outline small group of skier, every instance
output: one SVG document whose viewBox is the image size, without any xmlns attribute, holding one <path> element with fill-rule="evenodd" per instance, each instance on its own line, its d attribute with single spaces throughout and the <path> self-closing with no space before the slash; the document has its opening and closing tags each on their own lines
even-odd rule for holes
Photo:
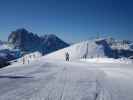
<svg viewBox="0 0 133 100">
<path fill-rule="evenodd" d="M 30 55 L 22 57 L 22 63 L 25 64 L 27 63 L 28 64 L 31 62 L 29 61 L 36 58 L 36 56 L 34 55 Z M 66 61 L 70 61 L 70 56 L 68 52 L 66 52 L 65 55 L 65 59 Z"/>
<path fill-rule="evenodd" d="M 29 61 L 35 59 L 36 56 L 34 54 L 32 55 L 24 56 L 22 59 L 22 63 L 25 64 L 27 63 L 28 64 L 31 62 Z"/>
</svg>

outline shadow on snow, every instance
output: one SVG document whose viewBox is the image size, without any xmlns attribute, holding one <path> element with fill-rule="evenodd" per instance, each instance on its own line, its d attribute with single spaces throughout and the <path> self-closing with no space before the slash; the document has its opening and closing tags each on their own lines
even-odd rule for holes
<svg viewBox="0 0 133 100">
<path fill-rule="evenodd" d="M 16 79 L 23 79 L 27 78 L 31 78 L 33 77 L 23 76 L 14 76 L 4 75 L 0 75 L 0 79 L 3 78 Z"/>
</svg>

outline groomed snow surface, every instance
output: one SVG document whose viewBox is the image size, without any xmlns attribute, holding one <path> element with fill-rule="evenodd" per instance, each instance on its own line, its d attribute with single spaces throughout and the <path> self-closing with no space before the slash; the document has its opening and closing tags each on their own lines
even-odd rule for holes
<svg viewBox="0 0 133 100">
<path fill-rule="evenodd" d="M 93 63 L 82 61 L 74 61 L 68 62 L 57 60 L 50 60 L 43 58 L 42 59 L 25 65 L 21 64 L 15 65 L 11 67 L 7 67 L 0 70 L 0 100 L 133 100 L 133 70 L 132 66 L 133 64 L 115 63 Z"/>
</svg>

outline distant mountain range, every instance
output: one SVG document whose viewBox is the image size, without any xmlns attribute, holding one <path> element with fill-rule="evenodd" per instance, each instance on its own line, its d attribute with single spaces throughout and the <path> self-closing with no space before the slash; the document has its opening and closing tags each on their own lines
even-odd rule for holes
<svg viewBox="0 0 133 100">
<path fill-rule="evenodd" d="M 11 43 L 14 49 L 18 49 L 22 51 L 24 53 L 29 53 L 33 52 L 38 51 L 44 54 L 46 54 L 62 48 L 69 46 L 69 44 L 65 42 L 56 36 L 57 35 L 51 34 L 47 34 L 43 36 L 39 36 L 31 32 L 29 32 L 25 29 L 21 28 L 23 29 L 17 29 L 17 30 L 12 32 L 8 38 L 8 43 L 9 41 L 10 45 Z"/>
<path fill-rule="evenodd" d="M 69 44 L 65 42 L 56 36 L 57 35 L 51 34 L 46 34 L 43 36 L 39 36 L 31 32 L 28 32 L 26 29 L 22 28 L 20 29 L 18 29 L 12 32 L 11 33 L 8 38 L 8 40 L 9 41 L 5 42 L 0 41 L 0 67 L 2 67 L 6 65 L 8 65 L 8 61 L 16 59 L 22 56 L 23 55 L 34 52 L 38 51 L 42 53 L 43 55 L 55 51 L 59 49 L 65 48 L 65 47 L 69 46 Z"/>
</svg>

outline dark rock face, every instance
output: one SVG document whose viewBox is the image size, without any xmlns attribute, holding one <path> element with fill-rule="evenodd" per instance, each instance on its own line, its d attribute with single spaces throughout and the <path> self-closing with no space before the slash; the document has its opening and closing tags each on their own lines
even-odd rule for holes
<svg viewBox="0 0 133 100">
<path fill-rule="evenodd" d="M 14 48 L 16 49 L 20 49 L 22 51 L 28 51 L 26 52 L 30 51 L 28 52 L 32 51 L 31 52 L 39 49 L 39 45 L 41 42 L 39 37 L 38 36 L 28 32 L 27 30 L 23 29 L 19 29 L 17 30 L 12 32 L 8 38 L 8 41 L 13 44 Z"/>
<path fill-rule="evenodd" d="M 95 41 L 97 45 L 102 45 L 104 49 L 104 54 L 105 52 L 106 56 L 112 58 L 113 57 L 114 59 L 113 51 L 110 46 L 107 42 L 107 41 L 103 39 L 104 40 L 101 40 Z"/>
<path fill-rule="evenodd" d="M 119 58 L 124 57 L 129 58 L 133 56 L 133 51 L 129 50 L 125 50 L 121 49 L 120 50 L 116 49 L 114 50 L 113 51 L 113 52 L 115 56 L 115 58 Z"/>
<path fill-rule="evenodd" d="M 0 59 L 0 68 L 2 68 L 9 65 L 11 64 L 7 61 Z"/>
<path fill-rule="evenodd" d="M 43 47 L 43 53 L 46 54 L 53 51 L 63 48 L 69 46 L 69 45 L 60 39 L 56 36 L 52 34 L 50 35 L 46 35 L 40 39 L 42 39 L 41 47 Z"/>
<path fill-rule="evenodd" d="M 10 65 L 9 61 L 8 63 L 9 58 L 3 57 L 0 56 L 0 68 Z"/>
<path fill-rule="evenodd" d="M 20 52 L 18 51 L 12 51 L 7 49 L 3 49 L 1 50 L 0 51 L 0 68 L 1 68 L 10 64 L 9 60 L 10 61 L 16 59 L 20 57 Z"/>
<path fill-rule="evenodd" d="M 27 52 L 26 53 L 30 52 L 39 51 L 43 53 L 44 54 L 46 54 L 59 49 L 69 46 L 69 45 L 57 37 L 58 36 L 52 35 L 44 35 L 43 37 L 39 37 L 39 36 L 27 31 L 28 30 L 23 29 L 19 29 L 17 30 L 12 32 L 8 38 L 8 40 L 12 45 L 13 43 L 14 48 L 19 49 L 23 52 Z"/>
</svg>

